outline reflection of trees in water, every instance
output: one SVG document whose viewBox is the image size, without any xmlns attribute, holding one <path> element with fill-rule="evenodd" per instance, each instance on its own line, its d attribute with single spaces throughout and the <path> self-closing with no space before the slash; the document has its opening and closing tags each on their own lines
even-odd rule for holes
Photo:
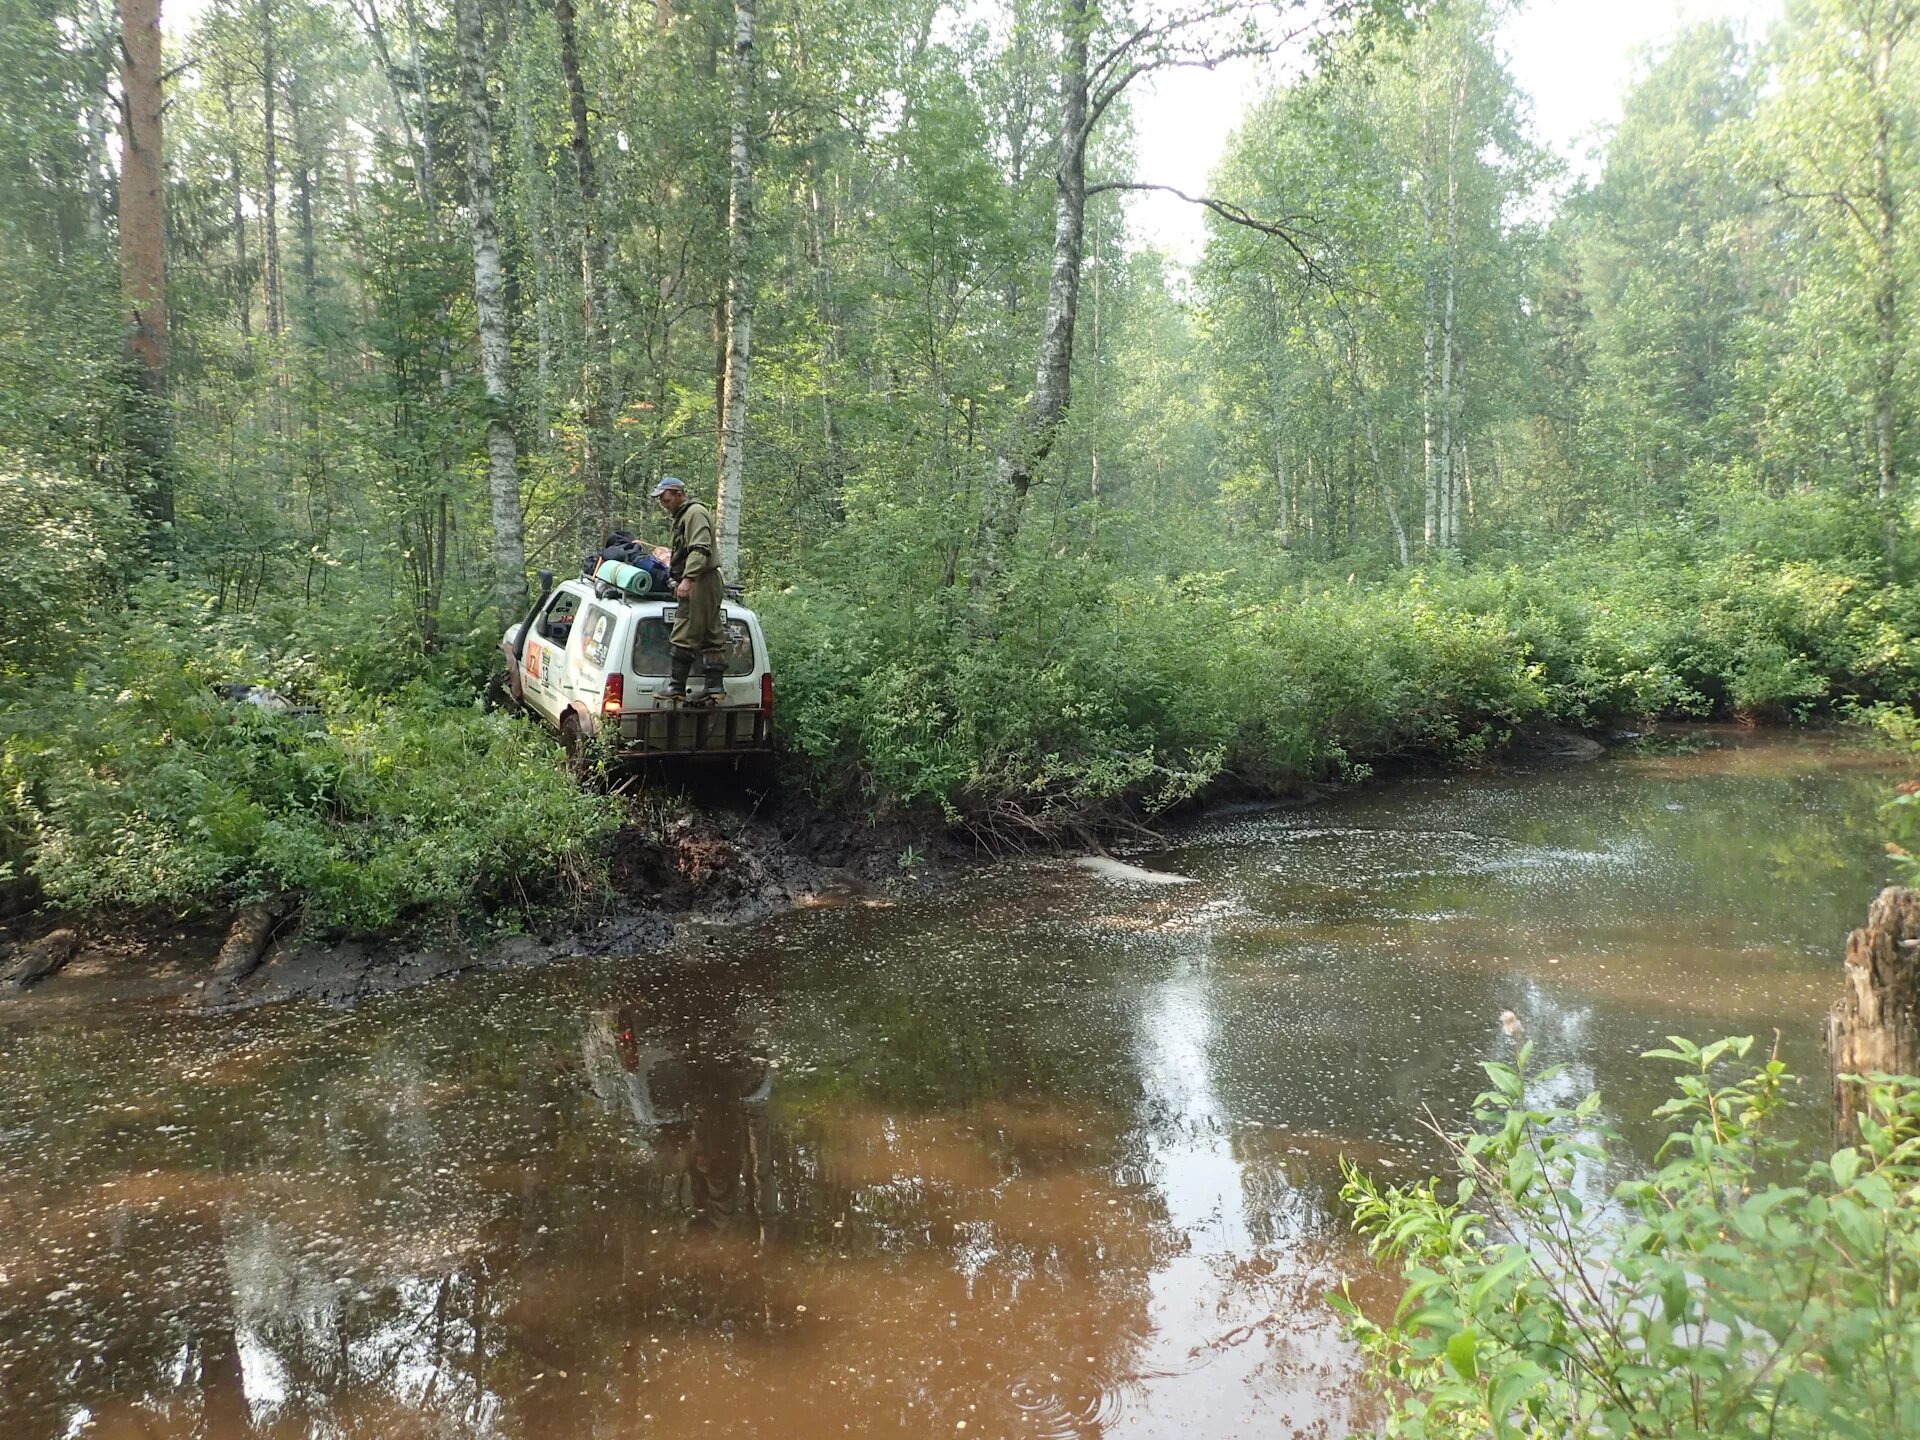
<svg viewBox="0 0 1920 1440">
<path fill-rule="evenodd" d="M 570 1025 L 528 1023 L 436 994 L 369 1027 L 342 1021 L 211 1087 L 149 1074 L 154 1100 L 182 1130 L 162 1148 L 181 1183 L 136 1205 L 123 1193 L 128 1155 L 99 1136 L 62 1151 L 67 1235 L 93 1275 L 117 1269 L 141 1279 L 124 1300 L 104 1287 L 53 1296 L 77 1271 L 66 1258 L 0 1299 L 0 1333 L 26 1333 L 29 1314 L 44 1314 L 29 1362 L 0 1376 L 0 1411 L 28 1416 L 23 1434 L 58 1433 L 71 1405 L 149 1415 L 158 1433 L 238 1434 L 248 1419 L 293 1433 L 335 1424 L 399 1434 L 439 1423 L 468 1433 L 593 1434 L 610 1414 L 671 1409 L 682 1392 L 703 1400 L 716 1433 L 770 1433 L 809 1408 L 878 1435 L 913 1430 L 961 1400 L 990 1403 L 1035 1364 L 1099 1376 L 1125 1370 L 1124 1353 L 1144 1327 L 1144 1279 L 1170 1244 L 1152 1196 L 1112 1183 L 1132 1163 L 1127 1128 L 1099 1103 L 1063 1104 L 1025 1079 L 1028 1040 L 955 1048 L 933 1083 L 977 1098 L 928 1108 L 830 1098 L 787 1083 L 770 1058 L 768 1016 L 781 997 L 751 967 L 657 978 Z M 49 1106 L 116 1085 L 97 1049 L 44 1086 Z M 216 1053 L 171 1056 L 190 1075 Z"/>
</svg>

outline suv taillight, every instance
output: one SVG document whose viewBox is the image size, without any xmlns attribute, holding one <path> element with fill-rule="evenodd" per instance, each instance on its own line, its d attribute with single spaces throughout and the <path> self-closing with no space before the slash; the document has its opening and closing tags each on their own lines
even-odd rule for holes
<svg viewBox="0 0 1920 1440">
<path fill-rule="evenodd" d="M 773 711 L 774 695 L 773 675 L 768 672 L 763 674 L 761 681 L 761 708 L 764 714 L 770 718 Z"/>
<path fill-rule="evenodd" d="M 602 713 L 609 716 L 618 716 L 623 708 L 623 675 L 617 672 L 608 675 L 605 681 L 601 705 Z"/>
</svg>

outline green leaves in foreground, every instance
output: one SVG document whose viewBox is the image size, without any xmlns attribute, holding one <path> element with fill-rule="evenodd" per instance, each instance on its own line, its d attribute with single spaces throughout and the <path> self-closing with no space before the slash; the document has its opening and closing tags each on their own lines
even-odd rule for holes
<svg viewBox="0 0 1920 1440">
<path fill-rule="evenodd" d="M 1802 1168 L 1796 1184 L 1762 1183 L 1763 1173 L 1791 1174 L 1784 1149 L 1767 1131 L 1790 1078 L 1776 1059 L 1749 1065 L 1750 1037 L 1699 1046 L 1677 1038 L 1647 1056 L 1679 1065 L 1678 1094 L 1655 1113 L 1673 1124 L 1650 1176 L 1603 1189 L 1616 1139 L 1600 1120 L 1597 1095 L 1570 1107 L 1536 1101 L 1551 1074 L 1529 1075 L 1530 1046 L 1514 1066 L 1486 1065 L 1493 1087 L 1476 1102 L 1476 1132 L 1451 1140 L 1461 1177 L 1445 1199 L 1438 1181 L 1384 1190 L 1350 1165 L 1344 1195 L 1374 1249 L 1402 1260 L 1408 1289 L 1392 1324 L 1370 1323 L 1345 1295 L 1335 1298 L 1377 1381 L 1398 1397 L 1386 1433 L 1410 1437 L 1885 1437 L 1920 1434 L 1920 1079 L 1872 1077 L 1860 1143 Z"/>
</svg>

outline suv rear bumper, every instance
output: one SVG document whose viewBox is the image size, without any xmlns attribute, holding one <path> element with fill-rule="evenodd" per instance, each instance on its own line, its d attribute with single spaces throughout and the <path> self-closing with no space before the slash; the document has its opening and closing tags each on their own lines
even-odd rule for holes
<svg viewBox="0 0 1920 1440">
<path fill-rule="evenodd" d="M 717 707 L 692 705 L 623 712 L 619 718 L 617 748 L 623 756 L 722 756 L 766 752 L 772 748 L 768 714 L 756 707 Z"/>
</svg>

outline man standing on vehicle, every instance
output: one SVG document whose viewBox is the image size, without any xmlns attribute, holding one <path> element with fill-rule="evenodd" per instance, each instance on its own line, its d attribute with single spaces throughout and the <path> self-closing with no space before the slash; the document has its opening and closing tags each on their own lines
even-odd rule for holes
<svg viewBox="0 0 1920 1440">
<path fill-rule="evenodd" d="M 654 693 L 662 698 L 687 699 L 688 681 L 696 654 L 702 657 L 704 687 L 697 699 L 718 702 L 725 695 L 726 639 L 721 613 L 724 583 L 714 555 L 715 540 L 712 516 L 707 506 L 689 497 L 682 481 L 670 474 L 661 479 L 652 494 L 673 519 L 670 576 L 678 603 L 670 637 L 672 674 L 667 684 Z"/>
</svg>

